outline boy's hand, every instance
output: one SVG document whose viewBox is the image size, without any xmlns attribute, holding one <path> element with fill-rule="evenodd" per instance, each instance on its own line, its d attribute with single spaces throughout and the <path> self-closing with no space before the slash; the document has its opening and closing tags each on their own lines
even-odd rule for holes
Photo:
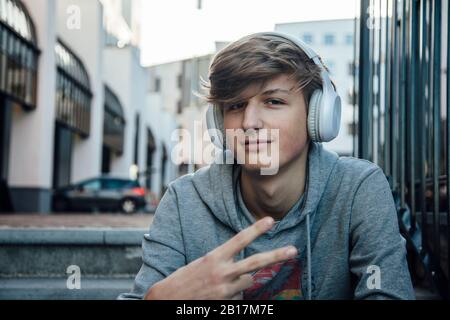
<svg viewBox="0 0 450 320">
<path fill-rule="evenodd" d="M 249 273 L 294 257 L 298 254 L 295 247 L 290 246 L 263 253 L 257 254 L 235 263 L 234 257 L 257 238 L 272 228 L 274 220 L 269 217 L 258 221 L 253 225 L 242 231 L 224 244 L 204 256 L 181 268 L 163 280 L 155 284 L 147 293 L 144 299 L 151 300 L 206 300 L 215 299 L 219 300 L 232 299 L 241 299 L 241 292 L 253 285 L 253 278 Z"/>
</svg>

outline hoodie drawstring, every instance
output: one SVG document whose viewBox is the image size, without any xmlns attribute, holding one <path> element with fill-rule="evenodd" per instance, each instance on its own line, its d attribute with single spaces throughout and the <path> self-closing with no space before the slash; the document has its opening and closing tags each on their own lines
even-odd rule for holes
<svg viewBox="0 0 450 320">
<path fill-rule="evenodd" d="M 310 211 L 307 211 L 306 216 L 306 224 L 307 246 L 307 255 L 306 260 L 307 258 L 307 300 L 312 300 L 312 278 L 311 271 L 312 273 L 311 260 L 311 230 L 310 215 Z M 306 166 L 307 170 L 306 171 L 305 196 L 304 201 L 300 210 L 300 215 L 306 205 L 308 195 L 309 183 L 309 156 L 307 159 Z"/>
<path fill-rule="evenodd" d="M 311 300 L 312 294 L 312 287 L 311 266 L 311 246 L 310 225 L 310 220 L 309 211 L 306 216 L 306 220 L 307 238 L 307 277 L 308 275 L 307 284 L 307 300 Z"/>
</svg>

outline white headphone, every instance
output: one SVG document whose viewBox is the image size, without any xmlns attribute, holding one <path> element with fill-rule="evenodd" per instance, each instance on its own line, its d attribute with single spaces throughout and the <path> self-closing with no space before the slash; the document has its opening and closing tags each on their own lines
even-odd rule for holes
<svg viewBox="0 0 450 320">
<path fill-rule="evenodd" d="M 307 124 L 309 136 L 313 142 L 328 142 L 336 138 L 339 133 L 341 118 L 341 99 L 333 86 L 328 73 L 320 59 L 318 54 L 313 51 L 312 49 L 299 39 L 289 35 L 277 32 L 265 32 L 252 35 L 254 36 L 275 36 L 292 42 L 305 52 L 306 55 L 317 65 L 321 68 L 321 75 L 323 83 L 323 90 L 318 89 L 314 91 L 309 102 L 309 108 Z M 220 149 L 224 149 L 224 143 L 223 139 L 224 135 L 223 116 L 222 110 L 217 106 L 213 105 L 208 107 L 206 115 L 206 124 L 213 144 Z"/>
</svg>

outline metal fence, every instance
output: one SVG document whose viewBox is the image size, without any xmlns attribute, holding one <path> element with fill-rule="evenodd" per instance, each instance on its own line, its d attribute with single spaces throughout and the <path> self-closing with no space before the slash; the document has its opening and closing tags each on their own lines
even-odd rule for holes
<svg viewBox="0 0 450 320">
<path fill-rule="evenodd" d="M 358 130 L 355 140 L 355 156 L 373 161 L 383 168 L 391 186 L 397 205 L 401 230 L 408 241 L 408 260 L 415 285 L 428 287 L 436 291 L 444 298 L 449 298 L 450 286 L 449 276 L 450 270 L 448 261 L 450 254 L 449 238 L 450 212 L 449 182 L 450 161 L 448 152 L 450 143 L 450 101 L 448 94 L 450 87 L 448 68 L 449 62 L 448 46 L 449 42 L 449 5 L 447 0 L 360 0 L 360 17 L 354 22 L 357 42 L 355 49 L 355 92 L 356 96 L 355 119 Z"/>
</svg>

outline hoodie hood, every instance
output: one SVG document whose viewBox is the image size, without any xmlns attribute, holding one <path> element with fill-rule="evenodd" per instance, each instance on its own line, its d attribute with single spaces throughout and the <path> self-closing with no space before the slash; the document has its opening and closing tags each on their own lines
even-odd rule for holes
<svg viewBox="0 0 450 320">
<path fill-rule="evenodd" d="M 239 215 L 236 208 L 235 189 L 235 183 L 236 175 L 240 173 L 238 165 L 222 164 L 212 164 L 208 170 L 199 170 L 193 177 L 193 184 L 202 200 L 210 209 L 212 213 L 219 221 L 232 229 L 236 232 L 240 232 L 248 226 Z M 324 192 L 331 173 L 339 158 L 337 154 L 324 149 L 321 143 L 311 142 L 308 157 L 308 181 L 306 189 L 303 209 L 299 214 L 288 217 L 280 221 L 280 225 L 275 229 L 268 232 L 279 232 L 285 229 L 300 224 L 305 219 L 307 215 L 313 216 Z M 216 195 L 222 195 L 220 198 Z"/>
</svg>

